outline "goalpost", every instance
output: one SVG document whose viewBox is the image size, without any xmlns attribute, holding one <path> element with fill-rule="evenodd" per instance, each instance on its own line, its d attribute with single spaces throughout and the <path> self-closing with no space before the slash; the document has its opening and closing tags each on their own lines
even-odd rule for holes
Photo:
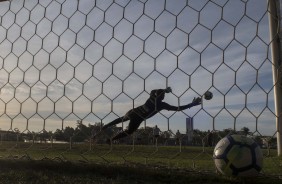
<svg viewBox="0 0 282 184">
<path fill-rule="evenodd" d="M 282 75 L 281 62 L 282 50 L 281 45 L 282 27 L 281 23 L 282 13 L 281 15 L 282 1 L 280 0 L 268 0 L 269 6 L 269 24 L 270 30 L 271 50 L 273 66 L 273 79 L 274 89 L 275 109 L 276 115 L 277 137 L 277 146 L 278 156 L 282 155 L 282 97 L 281 99 L 282 91 Z"/>
</svg>

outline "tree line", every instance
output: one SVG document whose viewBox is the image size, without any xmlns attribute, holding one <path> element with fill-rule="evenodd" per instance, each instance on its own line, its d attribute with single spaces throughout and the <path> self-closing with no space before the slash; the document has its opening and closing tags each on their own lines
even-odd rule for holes
<svg viewBox="0 0 282 184">
<path fill-rule="evenodd" d="M 162 131 L 157 127 L 151 127 L 147 126 L 146 128 L 143 127 L 137 130 L 133 136 L 126 137 L 117 143 L 132 144 L 132 141 L 135 141 L 135 144 L 154 144 L 157 140 L 158 144 L 164 145 L 168 144 L 169 145 L 178 144 L 182 143 L 184 145 L 198 145 L 215 146 L 218 141 L 222 138 L 229 134 L 240 134 L 247 135 L 253 137 L 258 144 L 263 145 L 266 139 L 270 144 L 276 144 L 276 140 L 275 137 L 265 137 L 258 135 L 252 135 L 248 127 L 244 127 L 239 131 L 235 131 L 232 129 L 225 129 L 221 131 L 203 131 L 196 129 L 192 131 L 193 137 L 189 142 L 189 138 L 187 134 L 182 134 L 178 131 L 174 133 L 170 131 Z M 97 123 L 85 125 L 80 121 L 77 121 L 77 126 L 74 128 L 69 126 L 64 129 L 58 129 L 54 132 L 41 131 L 40 133 L 30 132 L 21 133 L 20 131 L 16 129 L 13 131 L 1 131 L 1 141 L 23 141 L 27 140 L 32 141 L 39 141 L 44 142 L 54 140 L 58 141 L 71 142 L 89 142 L 94 134 L 100 133 L 101 123 Z M 122 129 L 119 127 L 113 126 L 113 127 L 100 134 L 99 135 L 96 141 L 99 143 L 105 143 L 107 139 L 111 137 Z"/>
</svg>

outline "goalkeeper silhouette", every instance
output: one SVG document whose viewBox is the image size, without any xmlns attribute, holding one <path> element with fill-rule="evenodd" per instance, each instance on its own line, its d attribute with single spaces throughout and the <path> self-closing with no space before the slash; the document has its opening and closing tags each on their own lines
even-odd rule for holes
<svg viewBox="0 0 282 184">
<path fill-rule="evenodd" d="M 145 102 L 145 104 L 138 107 L 130 110 L 122 117 L 118 118 L 107 124 L 102 127 L 102 131 L 112 126 L 129 120 L 128 128 L 126 130 L 122 131 L 112 138 L 112 141 L 120 139 L 132 134 L 134 132 L 135 132 L 143 121 L 153 116 L 162 110 L 175 111 L 181 111 L 201 104 L 203 100 L 199 97 L 193 99 L 192 103 L 182 106 L 172 106 L 164 102 L 162 102 L 165 96 L 165 93 L 169 93 L 172 92 L 171 88 L 169 87 L 165 89 L 156 89 L 151 91 L 149 99 Z M 110 140 L 107 141 L 110 142 Z"/>
</svg>

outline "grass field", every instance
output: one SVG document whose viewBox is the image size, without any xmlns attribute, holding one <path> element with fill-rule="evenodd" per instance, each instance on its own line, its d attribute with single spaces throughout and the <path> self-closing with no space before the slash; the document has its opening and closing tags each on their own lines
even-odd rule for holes
<svg viewBox="0 0 282 184">
<path fill-rule="evenodd" d="M 254 183 L 281 183 L 282 169 L 282 159 L 275 156 L 277 150 L 271 150 L 270 155 L 264 158 L 264 165 L 262 174 L 250 180 L 239 178 L 232 178 L 226 177 L 216 174 L 212 156 L 213 148 L 191 147 L 181 147 L 181 153 L 179 146 L 165 146 L 161 147 L 149 146 L 141 146 L 115 145 L 111 147 L 107 145 L 94 145 L 90 151 L 88 144 L 74 144 L 71 150 L 68 144 L 54 144 L 52 148 L 50 144 L 33 144 L 21 143 L 17 144 L 10 142 L 3 142 L 0 146 L 0 183 Z"/>
</svg>

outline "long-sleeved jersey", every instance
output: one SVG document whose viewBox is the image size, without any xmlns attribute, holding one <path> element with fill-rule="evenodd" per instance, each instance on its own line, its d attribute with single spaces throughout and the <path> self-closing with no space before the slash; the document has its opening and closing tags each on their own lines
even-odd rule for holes
<svg viewBox="0 0 282 184">
<path fill-rule="evenodd" d="M 175 111 L 179 111 L 184 110 L 193 106 L 195 104 L 191 103 L 183 106 L 173 106 L 167 103 L 163 102 L 162 101 L 164 97 L 165 90 L 161 89 L 156 89 L 158 90 L 153 90 L 151 91 L 149 99 L 146 101 L 144 105 L 138 107 L 133 109 L 133 111 L 141 117 L 146 119 L 151 117 L 153 116 L 162 110 Z"/>
</svg>

